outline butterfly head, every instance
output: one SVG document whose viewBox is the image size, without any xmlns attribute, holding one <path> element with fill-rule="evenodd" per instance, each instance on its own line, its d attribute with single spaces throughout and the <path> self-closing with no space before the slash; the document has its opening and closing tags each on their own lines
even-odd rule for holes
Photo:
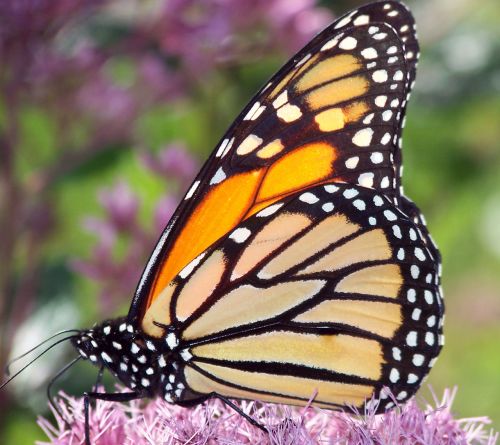
<svg viewBox="0 0 500 445">
<path fill-rule="evenodd" d="M 126 386 L 147 396 L 152 396 L 156 394 L 160 383 L 159 378 L 158 367 L 167 362 L 161 350 L 160 345 L 153 339 L 145 337 L 123 318 L 106 321 L 89 329 L 80 331 L 79 335 L 71 341 L 82 358 L 88 360 L 99 368 L 103 367 L 107 369 Z"/>
</svg>

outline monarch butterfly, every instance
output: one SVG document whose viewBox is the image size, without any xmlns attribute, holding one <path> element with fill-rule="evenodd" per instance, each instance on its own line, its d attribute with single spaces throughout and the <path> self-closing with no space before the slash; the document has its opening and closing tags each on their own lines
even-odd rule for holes
<svg viewBox="0 0 500 445">
<path fill-rule="evenodd" d="M 406 106 L 414 80 L 419 51 L 412 14 L 403 4 L 393 1 L 370 3 L 339 18 L 296 54 L 251 100 L 219 143 L 186 194 L 160 238 L 143 273 L 126 317 L 110 320 L 75 335 L 71 341 L 82 358 L 107 369 L 132 391 L 127 393 L 88 393 L 86 397 L 88 445 L 88 398 L 122 401 L 161 395 L 167 402 L 189 406 L 211 397 L 248 399 L 304 405 L 316 390 L 315 405 L 336 410 L 348 404 L 360 407 L 372 396 L 380 400 L 379 411 L 395 405 L 383 389 L 388 386 L 399 402 L 414 395 L 441 350 L 444 307 L 440 287 L 440 255 L 416 206 L 401 191 L 401 134 Z"/>
</svg>

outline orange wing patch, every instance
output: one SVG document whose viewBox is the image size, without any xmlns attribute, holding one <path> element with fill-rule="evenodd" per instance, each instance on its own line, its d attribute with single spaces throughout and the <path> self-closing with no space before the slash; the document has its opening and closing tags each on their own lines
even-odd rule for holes
<svg viewBox="0 0 500 445">
<path fill-rule="evenodd" d="M 310 185 L 318 183 L 332 176 L 333 172 L 333 163 L 336 157 L 335 150 L 331 145 L 324 143 L 315 143 L 302 146 L 274 162 L 269 168 L 260 188 L 258 193 L 256 203 L 274 198 L 278 199 L 288 194 L 296 191 Z M 249 215 L 254 214 L 250 208 Z"/>
<path fill-rule="evenodd" d="M 148 307 L 179 272 L 187 264 L 205 250 L 215 241 L 232 229 L 245 215 L 248 209 L 253 203 L 255 192 L 258 188 L 264 174 L 264 170 L 255 170 L 250 172 L 235 175 L 213 187 L 207 195 L 199 203 L 185 223 L 158 275 L 150 293 Z"/>
<path fill-rule="evenodd" d="M 148 307 L 172 280 L 191 260 L 199 255 L 220 238 L 228 233 L 243 220 L 276 201 L 303 188 L 326 180 L 333 175 L 333 163 L 336 159 L 334 146 L 324 143 L 315 143 L 300 147 L 274 162 L 270 167 L 259 169 L 246 173 L 237 174 L 215 185 L 200 202 L 189 217 L 176 240 L 168 257 L 163 264 L 150 293 Z"/>
</svg>

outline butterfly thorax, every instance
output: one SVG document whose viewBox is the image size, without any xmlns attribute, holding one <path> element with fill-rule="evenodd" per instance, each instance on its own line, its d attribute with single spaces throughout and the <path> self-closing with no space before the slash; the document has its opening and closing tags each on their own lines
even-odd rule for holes
<svg viewBox="0 0 500 445">
<path fill-rule="evenodd" d="M 88 360 L 99 368 L 103 367 L 107 369 L 127 387 L 139 393 L 145 397 L 161 396 L 171 403 L 181 398 L 184 386 L 177 378 L 179 368 L 178 355 L 172 342 L 148 336 L 138 330 L 124 318 L 111 319 L 82 332 L 72 342 L 82 358 Z"/>
</svg>

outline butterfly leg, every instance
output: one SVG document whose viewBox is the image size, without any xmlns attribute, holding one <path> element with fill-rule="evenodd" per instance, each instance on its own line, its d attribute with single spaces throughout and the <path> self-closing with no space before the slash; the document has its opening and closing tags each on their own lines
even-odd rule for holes
<svg viewBox="0 0 500 445">
<path fill-rule="evenodd" d="M 57 373 L 51 380 L 47 386 L 46 392 L 49 403 L 52 408 L 59 417 L 65 424 L 69 428 L 71 427 L 70 423 L 65 417 L 58 406 L 54 399 L 52 395 L 52 389 L 56 381 L 72 366 L 81 358 L 79 357 L 70 362 L 70 363 L 66 365 L 60 370 Z"/>
<path fill-rule="evenodd" d="M 210 398 L 217 398 L 230 407 L 254 426 L 260 429 L 267 434 L 269 432 L 265 426 L 258 422 L 249 415 L 247 414 L 239 407 L 227 398 L 221 395 L 214 392 L 210 394 Z"/>
<path fill-rule="evenodd" d="M 90 399 L 96 400 L 100 400 L 118 402 L 122 403 L 138 399 L 144 396 L 138 392 L 118 393 L 107 393 L 89 392 L 85 392 L 84 395 L 84 406 L 85 428 L 85 445 L 91 445 L 90 438 L 89 411 Z"/>
<path fill-rule="evenodd" d="M 188 401 L 181 402 L 177 402 L 178 405 L 186 407 L 190 407 L 204 402 L 211 399 L 215 398 L 221 400 L 225 404 L 230 407 L 241 416 L 247 420 L 251 424 L 256 427 L 260 429 L 267 434 L 268 432 L 267 428 L 263 425 L 254 419 L 229 399 L 215 392 L 212 392 L 200 398 Z"/>
</svg>

